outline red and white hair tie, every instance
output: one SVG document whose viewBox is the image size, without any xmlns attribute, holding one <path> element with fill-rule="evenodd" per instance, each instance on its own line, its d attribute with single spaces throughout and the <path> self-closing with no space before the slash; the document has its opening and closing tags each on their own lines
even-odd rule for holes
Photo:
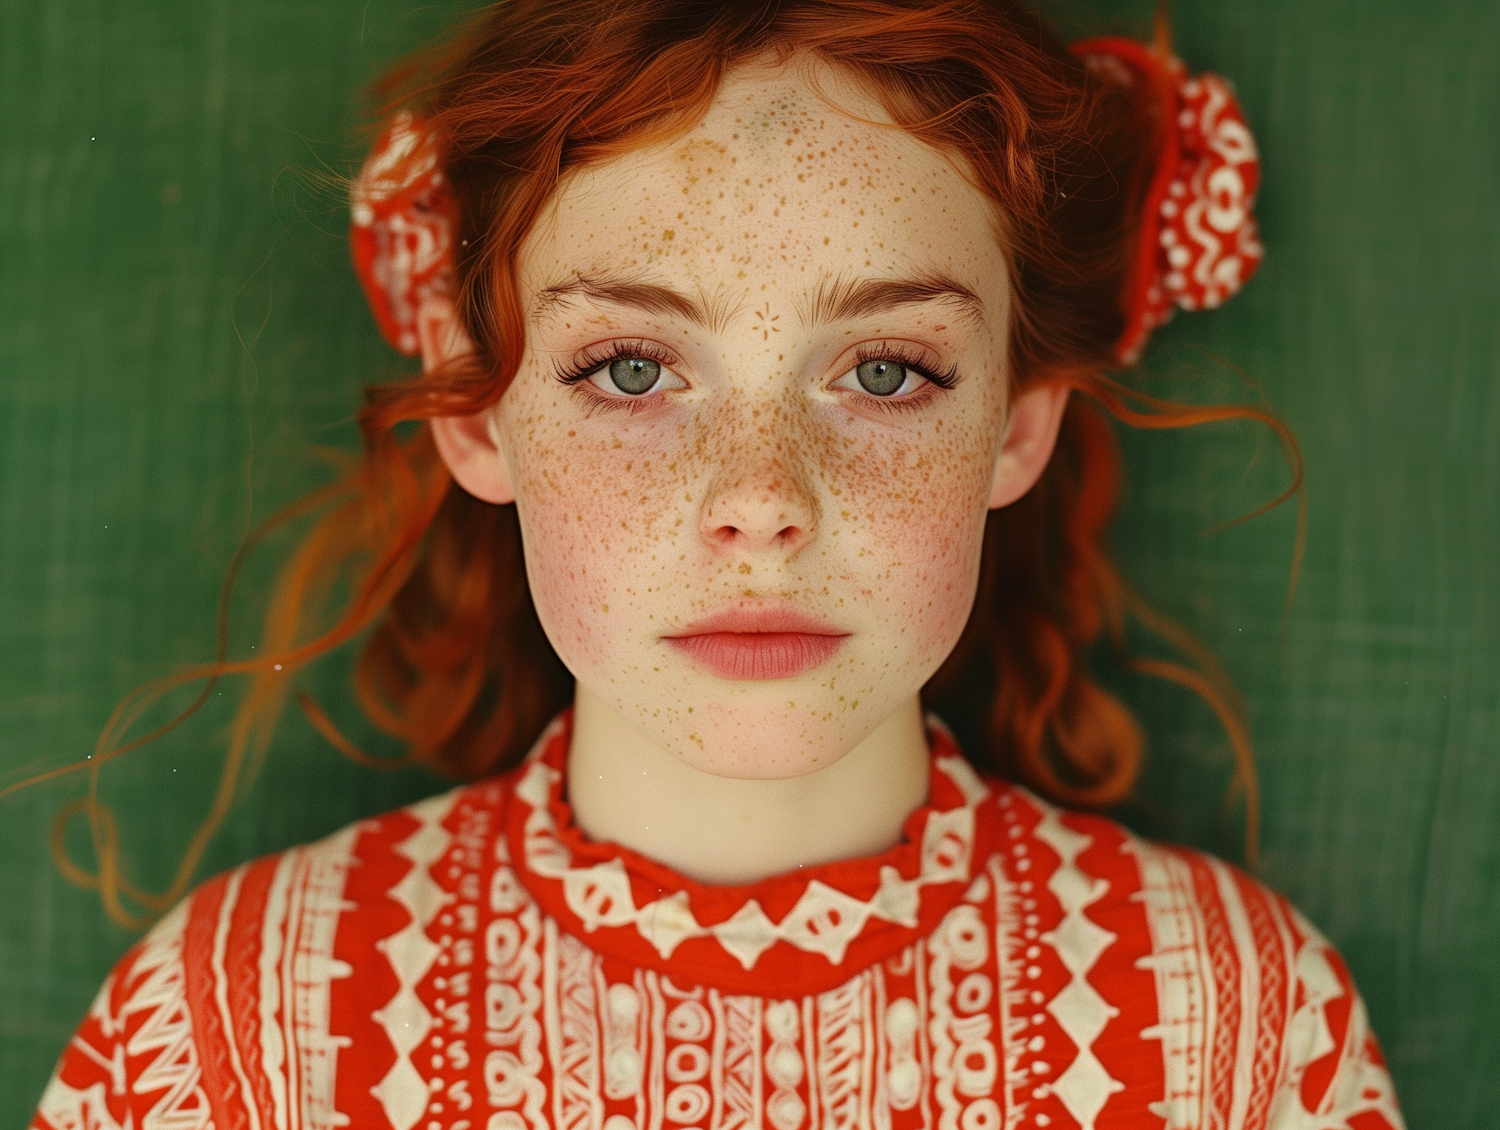
<svg viewBox="0 0 1500 1130">
<path fill-rule="evenodd" d="M 410 112 L 401 112 L 377 140 L 354 183 L 351 194 L 351 248 L 355 270 L 384 338 L 403 354 L 416 355 L 420 350 L 416 316 L 427 297 L 452 294 L 454 206 L 441 165 L 439 148 L 431 130 Z"/>
<path fill-rule="evenodd" d="M 1146 196 L 1136 255 L 1123 298 L 1127 326 L 1115 346 L 1116 358 L 1125 365 L 1138 361 L 1150 331 L 1168 321 L 1178 307 L 1191 311 L 1214 308 L 1236 293 L 1251 277 L 1264 257 L 1253 209 L 1260 178 L 1260 161 L 1256 145 L 1228 81 L 1212 73 L 1189 76 L 1180 58 L 1130 39 L 1109 37 L 1075 43 L 1071 50 L 1096 69 L 1117 69 L 1120 62 L 1151 86 L 1162 109 L 1163 125 L 1155 171 Z"/>
</svg>

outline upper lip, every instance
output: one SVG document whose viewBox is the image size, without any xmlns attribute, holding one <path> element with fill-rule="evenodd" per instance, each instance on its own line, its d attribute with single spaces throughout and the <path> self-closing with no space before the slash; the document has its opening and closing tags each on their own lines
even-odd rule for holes
<svg viewBox="0 0 1500 1130">
<path fill-rule="evenodd" d="M 760 604 L 735 605 L 715 612 L 678 631 L 669 633 L 663 638 L 671 638 L 718 633 L 751 634 L 789 633 L 831 636 L 844 636 L 849 634 L 788 604 Z"/>
</svg>

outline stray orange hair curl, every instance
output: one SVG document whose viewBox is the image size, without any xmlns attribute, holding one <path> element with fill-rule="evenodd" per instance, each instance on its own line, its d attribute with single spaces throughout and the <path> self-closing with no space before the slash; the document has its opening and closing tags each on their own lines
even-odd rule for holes
<svg viewBox="0 0 1500 1130">
<path fill-rule="evenodd" d="M 958 159 L 992 200 L 1018 299 L 1009 348 L 1017 386 L 1056 381 L 1074 390 L 1053 461 L 1029 495 L 988 517 L 978 596 L 963 638 L 923 694 L 940 713 L 976 713 L 987 746 L 967 751 L 979 768 L 1012 777 L 1065 804 L 1105 807 L 1127 795 L 1139 770 L 1144 740 L 1129 710 L 1090 677 L 1084 656 L 1100 637 L 1112 638 L 1128 667 L 1184 685 L 1211 705 L 1229 735 L 1247 808 L 1247 855 L 1254 861 L 1259 796 L 1242 706 L 1221 666 L 1184 631 L 1153 612 L 1127 587 L 1104 548 L 1122 472 L 1108 416 L 1135 427 L 1172 428 L 1233 419 L 1264 422 L 1280 437 L 1294 481 L 1267 509 L 1300 492 L 1303 472 L 1294 438 L 1274 415 L 1252 406 L 1195 407 L 1143 396 L 1112 376 L 1126 281 L 1162 122 L 1148 90 L 1117 85 L 1089 71 L 1025 8 L 1008 0 L 651 0 L 510 0 L 486 9 L 448 43 L 417 57 L 381 85 L 384 112 L 416 106 L 440 138 L 458 214 L 460 309 L 478 351 L 460 364 L 366 391 L 363 463 L 273 520 L 261 533 L 307 514 L 322 514 L 278 576 L 256 659 L 214 661 L 143 685 L 114 710 L 89 761 L 44 776 L 88 768 L 90 792 L 58 813 L 52 845 L 65 876 L 95 890 L 116 922 L 139 926 L 180 898 L 241 783 L 263 758 L 297 669 L 363 634 L 354 687 L 363 712 L 419 760 L 455 777 L 476 777 L 511 766 L 571 694 L 571 682 L 541 631 L 526 587 L 515 508 L 486 505 L 456 488 L 436 454 L 425 419 L 475 413 L 498 401 L 518 368 L 526 335 L 514 268 L 524 238 L 566 172 L 683 133 L 705 114 L 727 70 L 757 55 L 804 52 L 863 78 L 901 128 Z M 120 875 L 118 828 L 95 788 L 103 764 L 157 737 L 205 701 L 214 679 L 248 675 L 215 801 L 164 892 L 143 891 Z M 167 726 L 127 741 L 131 728 L 167 691 L 207 679 L 197 702 Z M 1124 644 L 1130 617 L 1175 647 L 1183 661 L 1129 656 Z M 87 816 L 99 870 L 83 870 L 62 849 L 67 821 Z M 314 726 L 347 755 L 368 762 L 314 701 L 296 696 Z M 227 594 L 240 564 L 235 560 L 220 604 L 222 642 Z M 1300 505 L 1294 577 L 1306 518 Z"/>
</svg>

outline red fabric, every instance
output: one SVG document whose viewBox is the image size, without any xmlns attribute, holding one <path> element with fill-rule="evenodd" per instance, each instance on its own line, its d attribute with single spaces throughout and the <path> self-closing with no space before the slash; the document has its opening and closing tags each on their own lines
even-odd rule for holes
<svg viewBox="0 0 1500 1130">
<path fill-rule="evenodd" d="M 1073 44 L 1072 51 L 1117 81 L 1148 83 L 1161 113 L 1161 126 L 1153 176 L 1145 197 L 1135 259 L 1122 300 L 1127 325 L 1115 348 L 1118 360 L 1131 365 L 1139 358 L 1151 330 L 1169 321 L 1177 307 L 1191 311 L 1215 308 L 1239 291 L 1257 269 L 1264 255 L 1253 210 L 1260 179 L 1259 152 L 1229 83 L 1211 72 L 1189 77 L 1181 60 L 1126 38 L 1104 37 Z"/>
<path fill-rule="evenodd" d="M 1401 1130 L 1401 1115 L 1358 996 L 1338 955 L 1286 902 L 1231 867 L 1201 854 L 1144 843 L 1105 819 L 1062 812 L 1015 786 L 978 779 L 934 720 L 931 801 L 908 821 L 905 841 L 882 855 L 818 867 L 743 887 L 704 887 L 621 848 L 584 839 L 560 793 L 569 733 L 565 714 L 518 770 L 352 827 L 324 841 L 247 865 L 204 884 L 122 959 L 62 1059 L 31 1126 L 37 1130 L 293 1130 L 540 1130 L 544 1127 L 857 1128 L 1187 1128 Z"/>
<path fill-rule="evenodd" d="M 417 318 L 423 300 L 433 294 L 450 294 L 453 280 L 453 204 L 439 160 L 435 139 L 419 118 L 403 111 L 376 142 L 355 183 L 351 196 L 351 252 L 355 270 L 382 334 L 391 345 L 409 356 L 419 353 Z"/>
</svg>

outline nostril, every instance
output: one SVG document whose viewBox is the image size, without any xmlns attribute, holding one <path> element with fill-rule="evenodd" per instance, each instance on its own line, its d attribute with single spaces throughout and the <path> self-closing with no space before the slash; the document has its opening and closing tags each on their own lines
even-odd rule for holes
<svg viewBox="0 0 1500 1130">
<path fill-rule="evenodd" d="M 785 551 L 794 551 L 807 544 L 811 537 L 810 531 L 802 526 L 794 524 L 785 525 L 773 533 L 757 535 L 750 531 L 731 524 L 724 524 L 709 530 L 706 535 L 709 541 L 723 549 L 745 546 L 752 542 L 761 545 L 770 545 Z"/>
<path fill-rule="evenodd" d="M 745 534 L 735 526 L 726 524 L 717 527 L 710 530 L 707 535 L 710 541 L 722 548 L 729 548 L 745 538 Z"/>
</svg>

